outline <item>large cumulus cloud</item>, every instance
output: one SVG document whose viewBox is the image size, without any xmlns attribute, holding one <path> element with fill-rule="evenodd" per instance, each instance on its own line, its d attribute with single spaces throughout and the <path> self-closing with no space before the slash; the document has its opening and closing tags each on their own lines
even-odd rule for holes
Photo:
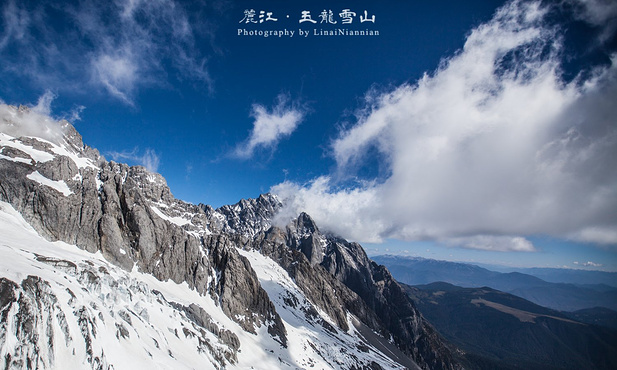
<svg viewBox="0 0 617 370">
<path fill-rule="evenodd" d="M 301 210 L 308 211 L 323 227 L 355 240 L 375 243 L 389 237 L 407 240 L 438 240 L 449 244 L 478 249 L 510 251 L 534 251 L 534 245 L 525 238 L 531 235 L 547 235 L 601 244 L 617 244 L 617 107 L 617 56 L 611 63 L 569 81 L 562 79 L 562 30 L 546 22 L 548 9 L 535 2 L 514 1 L 499 9 L 493 19 L 470 32 L 463 49 L 444 61 L 436 71 L 413 84 L 406 84 L 385 92 L 367 94 L 367 105 L 357 113 L 357 122 L 333 141 L 331 147 L 339 172 L 357 168 L 376 149 L 389 174 L 384 181 L 365 183 L 354 188 L 340 187 L 333 176 L 322 176 L 307 184 L 286 182 L 271 188 L 288 202 L 282 218 Z"/>
</svg>

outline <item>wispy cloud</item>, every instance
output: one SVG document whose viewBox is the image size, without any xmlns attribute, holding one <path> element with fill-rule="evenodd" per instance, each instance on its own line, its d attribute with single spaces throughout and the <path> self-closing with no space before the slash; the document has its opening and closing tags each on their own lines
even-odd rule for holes
<svg viewBox="0 0 617 370">
<path fill-rule="evenodd" d="M 96 84 L 101 84 L 113 96 L 121 100 L 130 105 L 133 105 L 132 96 L 140 77 L 138 73 L 139 67 L 131 57 L 116 55 L 101 54 L 93 58 L 92 63 L 92 77 Z"/>
<path fill-rule="evenodd" d="M 304 110 L 290 103 L 288 95 L 282 94 L 277 97 L 277 104 L 269 111 L 265 106 L 257 104 L 253 104 L 251 115 L 254 119 L 252 131 L 246 141 L 238 145 L 234 151 L 234 155 L 240 158 L 250 158 L 258 148 L 275 148 L 280 140 L 292 134 L 304 118 L 305 114 Z"/>
<path fill-rule="evenodd" d="M 36 86 L 61 91 L 80 92 L 85 84 L 90 88 L 96 88 L 129 105 L 133 105 L 136 93 L 144 87 L 166 85 L 171 78 L 188 79 L 197 84 L 211 88 L 212 82 L 206 66 L 207 58 L 196 44 L 207 28 L 202 26 L 203 19 L 193 18 L 183 5 L 172 0 L 149 1 L 121 0 L 102 2 L 88 0 L 75 4 L 46 1 L 34 2 L 20 2 L 9 0 L 2 5 L 0 22 L 0 51 L 3 55 L 0 66 L 3 71 L 25 77 Z M 71 23 L 77 27 L 64 27 L 63 23 Z M 58 15 L 64 17 L 58 22 Z"/>
<path fill-rule="evenodd" d="M 84 106 L 80 105 L 76 105 L 66 114 L 65 114 L 63 118 L 73 124 L 77 121 L 81 121 L 81 113 L 87 108 Z"/>
<path fill-rule="evenodd" d="M 0 50 L 4 49 L 11 40 L 21 40 L 24 38 L 28 28 L 30 19 L 26 11 L 17 7 L 16 1 L 8 1 L 2 10 L 2 20 L 3 18 L 4 31 L 0 38 Z"/>
<path fill-rule="evenodd" d="M 135 148 L 131 151 L 117 152 L 113 151 L 109 152 L 106 152 L 106 155 L 110 157 L 115 161 L 126 161 L 131 162 L 128 164 L 135 164 L 143 166 L 147 169 L 152 172 L 157 172 L 160 162 L 160 157 L 154 149 L 147 148 L 141 153 L 138 148 Z"/>
<path fill-rule="evenodd" d="M 366 183 L 353 188 L 341 187 L 334 176 L 323 176 L 307 184 L 283 183 L 270 189 L 287 200 L 287 216 L 302 210 L 312 215 L 323 227 L 355 240 L 375 242 L 388 238 L 411 240 L 431 239 L 468 248 L 505 251 L 533 251 L 535 246 L 523 236 L 543 234 L 595 243 L 617 244 L 617 172 L 613 163 L 617 155 L 617 108 L 613 102 L 617 100 L 617 56 L 609 66 L 596 68 L 586 80 L 581 76 L 570 82 L 561 79 L 562 40 L 558 28 L 548 24 L 546 9 L 537 2 L 514 1 L 501 8 L 491 21 L 477 27 L 469 34 L 463 49 L 441 63 L 440 68 L 413 84 L 406 84 L 387 92 L 367 94 L 367 105 L 357 113 L 357 123 L 343 132 L 331 143 L 339 174 L 352 171 L 377 152 L 380 160 L 388 169 L 389 176 L 383 181 Z"/>
<path fill-rule="evenodd" d="M 602 267 L 603 265 L 604 264 L 597 263 L 590 261 L 579 263 L 581 262 L 575 261 L 574 260 L 573 264 L 578 266 L 591 267 Z"/>
<path fill-rule="evenodd" d="M 57 96 L 48 89 L 43 95 L 39 97 L 37 104 L 31 108 L 33 112 L 46 116 L 51 116 L 51 105 L 53 101 Z"/>
<path fill-rule="evenodd" d="M 567 0 L 566 2 L 579 9 L 579 11 L 575 13 L 576 17 L 596 26 L 602 27 L 602 32 L 598 40 L 601 43 L 606 42 L 617 29 L 617 2 L 609 0 Z"/>
<path fill-rule="evenodd" d="M 56 143 L 60 143 L 64 133 L 64 129 L 62 123 L 57 119 L 51 116 L 51 105 L 56 96 L 51 91 L 46 91 L 38 100 L 36 105 L 32 104 L 27 106 L 28 109 L 18 109 L 17 107 L 5 104 L 0 99 L 0 131 L 7 134 L 15 137 L 26 136 L 34 136 L 43 138 Z"/>
<path fill-rule="evenodd" d="M 537 250 L 531 241 L 523 237 L 517 236 L 506 236 L 484 235 L 475 235 L 468 237 L 456 237 L 443 239 L 444 244 L 455 247 L 460 247 L 464 248 L 500 252 L 535 252 Z"/>
</svg>

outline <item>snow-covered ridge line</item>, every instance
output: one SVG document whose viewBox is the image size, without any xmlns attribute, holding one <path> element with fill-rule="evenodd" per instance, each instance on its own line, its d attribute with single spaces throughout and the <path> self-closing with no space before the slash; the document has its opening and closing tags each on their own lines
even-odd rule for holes
<svg viewBox="0 0 617 370">
<path fill-rule="evenodd" d="M 237 368 L 263 369 L 308 367 L 327 368 L 347 368 L 375 363 L 387 368 L 400 368 L 363 342 L 357 335 L 341 332 L 329 332 L 316 320 L 307 320 L 304 307 L 309 303 L 284 270 L 273 261 L 257 252 L 242 252 L 264 279 L 263 284 L 268 288 L 284 318 L 289 335 L 287 349 L 270 336 L 265 326 L 258 328 L 255 335 L 246 332 L 223 312 L 218 301 L 209 296 L 201 295 L 185 283 L 163 282 L 136 269 L 127 272 L 107 262 L 101 253 L 92 254 L 62 242 L 49 242 L 40 237 L 8 203 L 0 202 L 0 288 L 14 295 L 2 309 L 10 319 L 0 324 L 0 335 L 6 339 L 0 348 L 0 355 L 15 364 L 31 362 L 38 368 L 96 368 L 99 364 L 116 369 L 146 369 Z M 25 323 L 20 318 L 25 314 L 33 316 L 31 332 L 24 331 Z M 283 299 L 290 294 L 301 304 L 288 306 Z M 42 311 L 29 311 L 29 307 L 41 307 Z"/>
<path fill-rule="evenodd" d="M 228 367 L 293 368 L 317 366 L 323 368 L 396 368 L 399 360 L 385 355 L 354 329 L 355 321 L 366 324 L 372 335 L 388 338 L 399 332 L 397 344 L 410 356 L 433 368 L 454 369 L 446 351 L 443 359 L 439 340 L 432 334 L 425 336 L 421 317 L 409 302 L 401 301 L 400 291 L 387 273 L 372 265 L 359 245 L 320 233 L 310 216 L 302 214 L 287 225 L 273 226 L 273 221 L 282 204 L 274 195 L 267 194 L 216 209 L 203 205 L 193 205 L 174 198 L 163 177 L 144 168 L 104 160 L 96 150 L 84 146 L 78 133 L 66 122 L 61 140 L 49 140 L 24 136 L 7 138 L 0 149 L 0 163 L 1 199 L 16 208 L 36 230 L 34 246 L 45 240 L 62 240 L 70 244 L 52 243 L 37 252 L 24 244 L 16 249 L 10 242 L 1 254 L 21 256 L 18 264 L 10 266 L 20 274 L 2 283 L 15 297 L 13 309 L 21 296 L 38 304 L 36 296 L 28 296 L 26 287 L 32 286 L 53 299 L 45 303 L 54 316 L 77 321 L 78 333 L 70 336 L 83 337 L 87 366 L 101 364 L 105 368 L 115 363 L 107 349 L 117 345 L 94 340 L 130 341 L 136 354 L 145 353 L 154 362 L 159 353 L 189 365 L 162 366 L 166 368 L 189 367 L 196 355 L 210 367 Z M 28 338 L 16 338 L 13 348 L 5 351 L 15 358 L 28 358 Z M 407 321 L 380 322 L 381 311 L 389 319 L 398 315 L 394 305 L 401 306 Z M 44 326 L 40 311 L 27 313 Z M 71 295 L 85 303 L 79 307 L 70 305 Z M 133 298 L 153 304 L 155 308 L 140 307 Z M 160 323 L 154 323 L 151 308 L 161 313 Z M 183 339 L 190 348 L 178 349 L 174 342 Z M 66 326 L 59 322 L 52 332 L 67 332 Z M 129 298 L 116 296 L 121 291 L 130 291 Z M 13 324 L 8 331 L 16 333 L 20 323 Z M 47 353 L 46 362 L 58 356 Z M 45 339 L 46 329 L 36 335 Z M 15 236 L 10 233 L 2 236 L 7 240 Z M 36 161 L 27 150 L 43 161 Z M 19 228 L 7 228 L 19 234 Z M 188 351 L 185 357 L 176 351 Z"/>
</svg>

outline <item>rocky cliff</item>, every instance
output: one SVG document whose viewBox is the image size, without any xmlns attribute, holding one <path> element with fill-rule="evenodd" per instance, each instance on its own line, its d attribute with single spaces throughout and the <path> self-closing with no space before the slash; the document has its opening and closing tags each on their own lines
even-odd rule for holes
<svg viewBox="0 0 617 370">
<path fill-rule="evenodd" d="M 0 133 L 0 200 L 9 204 L 46 240 L 66 242 L 90 253 L 100 253 L 105 260 L 127 272 L 135 271 L 152 276 L 159 280 L 182 284 L 215 302 L 216 307 L 245 332 L 257 334 L 264 331 L 283 348 L 287 348 L 290 340 L 289 311 L 337 338 L 344 333 L 351 333 L 364 341 L 345 357 L 353 362 L 334 361 L 324 351 L 313 348 L 326 363 L 333 367 L 378 367 L 390 363 L 434 369 L 453 369 L 458 367 L 444 343 L 422 317 L 385 268 L 369 260 L 360 245 L 321 232 L 308 214 L 302 214 L 285 226 L 273 226 L 272 220 L 282 205 L 275 196 L 268 194 L 217 209 L 203 205 L 192 205 L 174 198 L 163 177 L 138 166 L 132 167 L 106 160 L 94 149 L 85 146 L 79 133 L 66 121 L 49 123 L 59 133 L 47 138 L 19 135 L 19 125 L 30 113 L 27 108 L 3 106 L 3 127 L 13 128 Z M 209 313 L 198 305 L 171 303 L 166 305 L 202 328 L 210 328 L 228 348 L 218 352 L 217 367 L 234 364 L 243 345 L 231 332 L 210 323 Z M 46 296 L 45 305 L 52 307 L 55 297 L 45 292 L 47 283 L 33 275 L 22 281 L 1 280 L 4 331 L 11 307 L 29 307 L 35 316 L 39 304 L 17 304 L 31 296 Z M 265 279 L 266 272 L 257 268 L 261 260 L 254 252 L 276 263 L 284 272 L 276 288 Z M 16 353 L 6 349 L 5 361 L 11 366 L 33 360 L 32 354 Z M 359 353 L 380 353 L 383 362 L 362 360 Z M 396 346 L 397 354 L 387 354 L 380 346 Z M 372 340 L 368 340 L 371 331 L 377 333 Z M 17 341 L 28 341 L 28 337 L 19 337 Z"/>
</svg>

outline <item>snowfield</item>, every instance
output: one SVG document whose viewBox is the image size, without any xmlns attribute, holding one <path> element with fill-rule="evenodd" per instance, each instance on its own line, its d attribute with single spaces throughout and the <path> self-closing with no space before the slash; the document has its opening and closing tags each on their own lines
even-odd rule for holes
<svg viewBox="0 0 617 370">
<path fill-rule="evenodd" d="M 189 288 L 186 283 L 163 282 L 136 270 L 126 271 L 107 262 L 100 252 L 92 254 L 63 242 L 51 242 L 44 239 L 7 203 L 0 201 L 0 316 L 4 318 L 0 326 L 0 355 L 4 364 L 7 358 L 21 365 L 41 369 L 81 369 L 85 368 L 120 369 L 249 369 L 300 368 L 332 369 L 370 366 L 377 363 L 384 368 L 402 368 L 375 350 L 354 328 L 345 333 L 333 326 L 331 320 L 308 301 L 285 271 L 272 260 L 255 251 L 239 251 L 248 259 L 282 319 L 287 331 L 288 347 L 284 347 L 268 333 L 266 324 L 256 329 L 256 334 L 248 333 L 223 313 L 218 302 Z"/>
</svg>

